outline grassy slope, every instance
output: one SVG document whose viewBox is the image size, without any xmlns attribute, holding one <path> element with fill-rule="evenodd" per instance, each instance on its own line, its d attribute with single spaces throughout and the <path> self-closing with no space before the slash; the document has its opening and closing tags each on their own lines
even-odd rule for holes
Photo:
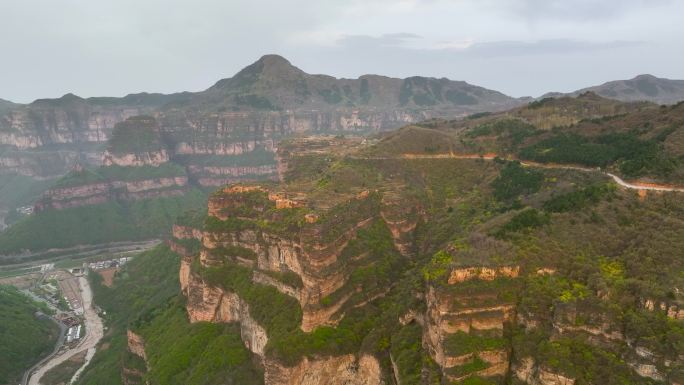
<svg viewBox="0 0 684 385">
<path fill-rule="evenodd" d="M 111 289 L 102 285 L 100 275 L 91 275 L 95 303 L 108 313 L 105 320 L 109 330 L 92 362 L 79 381 L 79 384 L 117 385 L 121 384 L 121 369 L 124 364 L 137 360 L 127 352 L 126 341 L 126 328 L 144 314 L 149 314 L 157 308 L 163 306 L 170 299 L 175 297 L 179 291 L 177 275 L 180 264 L 178 256 L 165 247 L 161 246 L 136 257 L 115 279 L 115 284 Z"/>
<path fill-rule="evenodd" d="M 153 384 L 259 384 L 262 376 L 253 363 L 251 354 L 244 348 L 235 325 L 189 324 L 179 293 L 178 272 L 180 258 L 166 247 L 162 246 L 138 256 L 117 277 L 113 288 L 103 287 L 98 276 L 93 276 L 96 303 L 107 311 L 107 324 L 110 330 L 103 343 L 106 348 L 100 349 L 78 384 L 121 385 L 121 370 L 122 366 L 144 368 L 139 359 L 127 352 L 125 333 L 129 327 L 142 335 L 146 342 L 146 349 L 153 370 L 145 377 Z"/>
<path fill-rule="evenodd" d="M 36 319 L 33 314 L 38 310 L 43 310 L 40 305 L 34 302 L 13 287 L 0 286 L 0 342 L 0 384 L 14 384 L 19 380 L 24 371 L 46 354 L 51 351 L 54 346 L 58 333 L 58 329 L 52 321 L 45 319 Z"/>
</svg>

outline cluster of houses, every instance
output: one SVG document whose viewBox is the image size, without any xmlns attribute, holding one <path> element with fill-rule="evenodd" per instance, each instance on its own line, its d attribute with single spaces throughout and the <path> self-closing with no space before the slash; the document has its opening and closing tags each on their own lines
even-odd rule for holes
<svg viewBox="0 0 684 385">
<path fill-rule="evenodd" d="M 66 343 L 70 343 L 79 339 L 80 339 L 81 332 L 82 326 L 83 325 L 79 324 L 78 325 L 70 327 L 67 332 L 66 337 Z"/>
<path fill-rule="evenodd" d="M 130 261 L 132 257 L 119 257 L 121 258 L 116 258 L 108 260 L 89 263 L 88 267 L 93 270 L 100 270 L 109 268 L 113 268 L 120 267 L 124 265 L 129 261 Z"/>
<path fill-rule="evenodd" d="M 34 212 L 34 207 L 32 206 L 24 206 L 16 208 L 16 211 L 23 216 L 29 216 L 33 214 Z"/>
<path fill-rule="evenodd" d="M 74 316 L 69 313 L 58 313 L 55 317 L 57 320 L 67 327 L 66 339 L 66 343 L 70 343 L 78 340 L 81 338 L 81 334 L 82 326 L 81 321 L 78 317 Z"/>
</svg>

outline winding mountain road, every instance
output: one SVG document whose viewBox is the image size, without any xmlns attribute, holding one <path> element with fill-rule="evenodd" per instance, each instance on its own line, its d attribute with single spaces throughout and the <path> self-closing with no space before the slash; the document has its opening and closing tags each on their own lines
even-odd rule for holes
<svg viewBox="0 0 684 385">
<path fill-rule="evenodd" d="M 596 172 L 601 173 L 613 179 L 621 187 L 634 190 L 647 191 L 676 192 L 684 192 L 684 186 L 661 185 L 653 183 L 641 182 L 628 182 L 616 175 L 597 168 L 590 168 L 572 165 L 550 164 L 527 161 L 523 161 L 516 159 L 509 159 L 520 161 L 521 165 L 528 167 L 551 169 L 560 169 L 575 170 L 585 172 Z M 482 155 L 474 154 L 459 154 L 452 153 L 448 154 L 403 154 L 398 156 L 388 157 L 354 157 L 355 159 L 376 160 L 416 159 L 479 159 L 491 161 L 499 157 L 497 154 L 486 154 Z"/>
</svg>

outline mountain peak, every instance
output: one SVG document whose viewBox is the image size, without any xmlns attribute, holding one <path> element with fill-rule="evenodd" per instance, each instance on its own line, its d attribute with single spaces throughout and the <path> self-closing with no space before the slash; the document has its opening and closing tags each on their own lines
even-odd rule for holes
<svg viewBox="0 0 684 385">
<path fill-rule="evenodd" d="M 653 75 L 649 74 L 640 74 L 633 78 L 632 80 L 658 80 L 659 78 Z"/>
<path fill-rule="evenodd" d="M 273 54 L 269 54 L 261 57 L 255 62 L 244 68 L 231 78 L 221 80 L 212 87 L 214 89 L 222 89 L 233 88 L 242 89 L 252 86 L 258 82 L 265 81 L 273 84 L 286 82 L 303 77 L 306 73 L 293 65 L 286 59 L 279 55 Z"/>
<path fill-rule="evenodd" d="M 256 75 L 261 77 L 262 76 L 273 78 L 281 77 L 284 78 L 290 78 L 288 77 L 303 75 L 303 71 L 293 65 L 285 58 L 276 54 L 268 54 L 263 56 L 255 62 L 236 74 L 234 78 L 238 78 L 243 76 L 252 77 Z"/>
<path fill-rule="evenodd" d="M 83 101 L 84 99 L 72 93 L 69 93 L 65 94 L 57 100 L 66 101 Z"/>
<path fill-rule="evenodd" d="M 279 55 L 275 54 L 265 54 L 254 63 L 261 63 L 265 66 L 292 66 L 291 62 L 285 58 Z"/>
<path fill-rule="evenodd" d="M 62 106 L 68 104 L 81 103 L 85 103 L 86 100 L 72 93 L 67 93 L 59 98 L 53 99 L 39 99 L 35 100 L 32 104 L 36 105 L 57 106 Z"/>
</svg>

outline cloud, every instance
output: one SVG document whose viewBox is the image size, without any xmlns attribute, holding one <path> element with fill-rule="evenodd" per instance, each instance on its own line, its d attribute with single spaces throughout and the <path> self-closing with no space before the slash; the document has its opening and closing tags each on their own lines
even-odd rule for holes
<svg viewBox="0 0 684 385">
<path fill-rule="evenodd" d="M 561 89 L 553 83 L 561 81 L 584 86 L 597 76 L 596 68 L 604 69 L 602 82 L 626 74 L 653 72 L 661 76 L 684 77 L 684 25 L 680 20 L 684 10 L 684 1 L 668 0 L 323 0 L 192 0 L 1 0 L 0 51 L 9 59 L 0 61 L 0 97 L 22 102 L 73 92 L 82 96 L 121 95 L 131 92 L 167 92 L 202 90 L 221 78 L 230 76 L 265 53 L 281 53 L 308 72 L 354 77 L 369 72 L 398 76 L 419 74 L 464 79 L 516 94 L 529 94 L 541 89 Z M 563 66 L 565 75 L 540 72 L 538 68 Z M 528 71 L 535 73 L 526 79 Z"/>
<path fill-rule="evenodd" d="M 484 57 L 502 57 L 559 54 L 570 54 L 578 52 L 597 51 L 644 46 L 647 42 L 639 41 L 602 41 L 597 42 L 567 39 L 553 39 L 533 41 L 516 41 L 508 40 L 484 42 L 475 42 L 471 40 L 432 41 L 413 34 L 401 33 L 377 36 L 361 35 L 345 36 L 337 40 L 336 45 L 350 50 L 379 49 L 390 49 L 413 51 L 412 54 L 420 54 L 420 51 L 445 51 L 454 55 L 468 55 Z"/>
<path fill-rule="evenodd" d="M 485 4 L 500 10 L 506 11 L 522 19 L 530 21 L 549 20 L 547 19 L 577 21 L 582 22 L 597 21 L 615 18 L 630 12 L 643 10 L 645 8 L 655 8 L 670 5 L 674 0 L 479 0 Z"/>
<path fill-rule="evenodd" d="M 336 40 L 336 45 L 350 47 L 401 47 L 418 40 L 422 40 L 422 37 L 418 35 L 410 33 L 401 32 L 397 33 L 384 34 L 379 36 L 361 35 L 345 35 Z"/>
<path fill-rule="evenodd" d="M 502 57 L 519 56 L 542 55 L 569 54 L 580 52 L 610 50 L 623 48 L 640 47 L 648 43 L 637 41 L 618 41 L 596 42 L 582 41 L 566 39 L 553 39 L 551 40 L 543 40 L 531 42 L 521 41 L 501 41 L 478 43 L 472 45 L 464 50 L 464 53 L 487 57 Z"/>
</svg>

